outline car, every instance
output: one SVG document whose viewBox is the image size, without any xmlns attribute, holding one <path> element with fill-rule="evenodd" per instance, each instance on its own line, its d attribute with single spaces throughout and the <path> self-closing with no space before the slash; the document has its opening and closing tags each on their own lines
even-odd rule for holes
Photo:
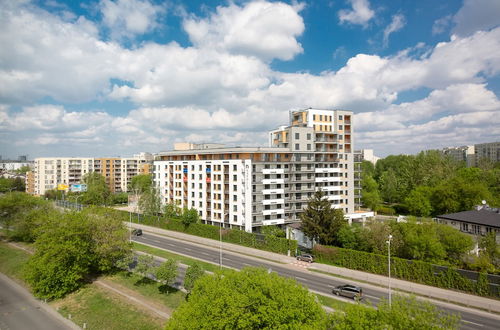
<svg viewBox="0 0 500 330">
<path fill-rule="evenodd" d="M 333 287 L 332 293 L 337 295 L 338 296 L 342 296 L 354 299 L 355 300 L 359 300 L 363 299 L 363 297 L 362 288 L 352 285 L 345 284 L 347 285 L 341 285 L 334 288 Z"/>
<path fill-rule="evenodd" d="M 308 254 L 303 254 L 296 257 L 296 259 L 300 261 L 303 261 L 311 263 L 314 261 L 314 257 L 312 255 Z"/>
<path fill-rule="evenodd" d="M 132 229 L 132 234 L 136 236 L 141 236 L 142 234 L 142 229 L 134 229 L 133 231 Z"/>
</svg>

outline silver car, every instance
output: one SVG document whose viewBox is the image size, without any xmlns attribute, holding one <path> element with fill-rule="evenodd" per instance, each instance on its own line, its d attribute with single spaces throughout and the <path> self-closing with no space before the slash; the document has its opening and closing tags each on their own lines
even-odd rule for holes
<svg viewBox="0 0 500 330">
<path fill-rule="evenodd" d="M 332 293 L 337 295 L 338 296 L 343 296 L 357 300 L 361 300 L 363 298 L 362 295 L 362 288 L 352 285 L 343 285 L 333 288 Z"/>
<path fill-rule="evenodd" d="M 300 261 L 304 261 L 307 262 L 312 263 L 314 260 L 313 256 L 309 254 L 303 254 L 296 257 L 296 259 Z"/>
</svg>

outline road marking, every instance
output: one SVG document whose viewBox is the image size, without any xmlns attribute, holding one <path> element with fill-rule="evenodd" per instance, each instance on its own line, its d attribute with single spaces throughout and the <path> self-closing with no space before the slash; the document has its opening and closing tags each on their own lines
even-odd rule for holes
<svg viewBox="0 0 500 330">
<path fill-rule="evenodd" d="M 163 243 L 161 241 L 155 240 L 151 240 L 154 242 L 159 243 Z"/>
<path fill-rule="evenodd" d="M 194 251 L 192 249 L 185 247 L 184 249 L 188 251 Z"/>
<path fill-rule="evenodd" d="M 484 324 L 480 324 L 473 322 L 465 320 L 462 320 L 462 322 L 467 323 L 478 326 L 483 327 L 484 327 Z"/>
<path fill-rule="evenodd" d="M 296 279 L 305 281 L 309 282 L 309 280 L 301 277 L 295 276 Z"/>
<path fill-rule="evenodd" d="M 200 251 L 201 254 L 209 256 L 211 254 L 209 254 L 205 252 Z"/>
</svg>

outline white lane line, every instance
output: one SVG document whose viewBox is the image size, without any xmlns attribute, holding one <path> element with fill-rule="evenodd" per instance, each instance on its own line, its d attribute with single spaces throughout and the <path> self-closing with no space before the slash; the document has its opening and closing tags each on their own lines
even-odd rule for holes
<svg viewBox="0 0 500 330">
<path fill-rule="evenodd" d="M 301 280 L 309 282 L 309 280 L 301 277 L 296 276 L 294 277 L 298 280 Z"/>
<path fill-rule="evenodd" d="M 241 263 L 246 266 L 250 266 L 251 268 L 252 265 L 245 263 Z"/>
<path fill-rule="evenodd" d="M 200 251 L 200 253 L 204 255 L 208 256 L 211 255 L 205 252 Z"/>
<path fill-rule="evenodd" d="M 157 240 L 151 240 L 154 242 L 159 243 L 163 243 L 161 241 Z"/>
<path fill-rule="evenodd" d="M 185 247 L 184 249 L 188 251 L 194 251 L 192 249 Z"/>
<path fill-rule="evenodd" d="M 481 327 L 485 327 L 484 326 L 483 324 L 480 324 L 473 322 L 465 320 L 462 320 L 462 322 L 474 325 Z"/>
</svg>

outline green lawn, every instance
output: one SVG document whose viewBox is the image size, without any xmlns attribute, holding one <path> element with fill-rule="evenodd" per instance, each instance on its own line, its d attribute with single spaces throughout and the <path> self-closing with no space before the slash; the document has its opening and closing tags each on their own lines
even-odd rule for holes
<svg viewBox="0 0 500 330">
<path fill-rule="evenodd" d="M 183 264 L 190 266 L 195 264 L 199 264 L 204 270 L 214 272 L 220 269 L 218 266 L 213 264 L 204 262 L 180 255 L 171 252 L 156 248 L 140 244 L 141 243 L 132 242 L 134 250 L 140 251 L 154 255 L 160 257 L 167 259 L 173 259 Z"/>
<path fill-rule="evenodd" d="M 341 301 L 336 299 L 324 296 L 317 294 L 318 299 L 321 304 L 325 306 L 329 307 L 335 310 L 344 310 L 347 306 L 351 305 L 350 303 Z"/>
<path fill-rule="evenodd" d="M 67 318 L 71 313 L 71 320 L 82 328 L 85 322 L 87 329 L 126 330 L 128 329 L 133 330 L 139 329 L 144 330 L 150 330 L 162 329 L 164 325 L 164 321 L 151 315 L 139 310 L 134 306 L 126 303 L 105 291 L 93 285 L 89 285 L 74 293 L 52 303 L 55 308 L 59 308 L 59 313 Z"/>
<path fill-rule="evenodd" d="M 4 242 L 0 242 L 0 272 L 5 274 L 12 278 L 15 278 L 19 280 L 23 280 L 23 276 L 22 272 L 24 264 L 26 263 L 30 256 L 27 252 L 10 246 Z"/>
<path fill-rule="evenodd" d="M 174 288 L 169 287 L 139 275 L 123 271 L 121 271 L 113 275 L 106 276 L 105 279 L 112 281 L 137 292 L 146 297 L 153 302 L 155 301 L 172 309 L 177 308 L 185 299 L 185 293 Z"/>
</svg>

